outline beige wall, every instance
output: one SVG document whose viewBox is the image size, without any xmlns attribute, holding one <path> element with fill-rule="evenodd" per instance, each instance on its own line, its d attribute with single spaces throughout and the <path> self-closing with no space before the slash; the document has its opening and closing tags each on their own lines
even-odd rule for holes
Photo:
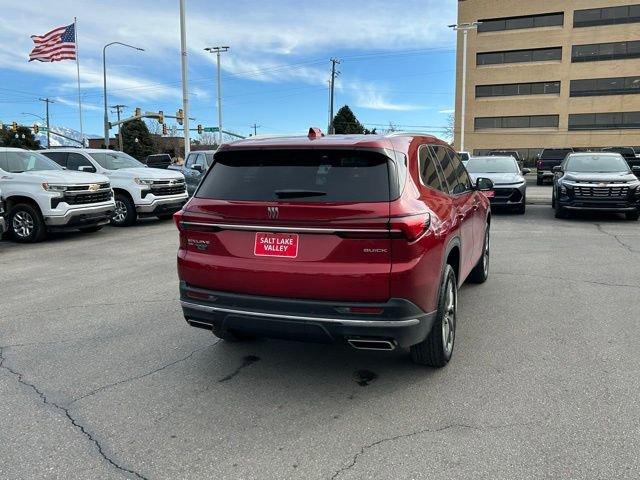
<svg viewBox="0 0 640 480">
<path fill-rule="evenodd" d="M 550 27 L 483 33 L 469 32 L 468 41 L 466 130 L 465 135 L 465 150 L 503 148 L 586 147 L 640 145 L 640 130 L 568 132 L 568 113 L 640 111 L 640 94 L 633 95 L 569 98 L 570 79 L 596 78 L 640 75 L 640 59 L 576 63 L 571 63 L 571 49 L 574 44 L 600 43 L 633 40 L 640 40 L 640 23 L 622 25 L 573 28 L 573 10 L 632 4 L 639 4 L 640 0 L 576 0 L 554 1 L 490 0 L 460 0 L 458 4 L 458 23 L 471 22 L 484 18 L 495 18 L 565 11 L 564 27 Z M 563 46 L 562 61 L 482 66 L 476 67 L 476 52 L 511 50 Z M 559 114 L 559 129 L 502 129 L 474 132 L 474 117 L 494 116 L 536 115 L 541 114 Z M 518 83 L 561 80 L 561 93 L 557 95 L 540 95 L 475 99 L 475 86 L 486 84 Z M 462 32 L 458 36 L 455 131 L 455 146 L 460 149 L 461 101 Z"/>
</svg>

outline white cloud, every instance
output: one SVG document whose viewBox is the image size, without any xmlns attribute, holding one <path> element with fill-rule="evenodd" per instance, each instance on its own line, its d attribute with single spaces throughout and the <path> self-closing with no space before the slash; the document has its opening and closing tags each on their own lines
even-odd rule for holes
<svg viewBox="0 0 640 480">
<path fill-rule="evenodd" d="M 444 114 L 453 114 L 455 113 L 455 109 L 451 108 L 444 108 L 446 109 L 442 109 L 437 113 Z"/>
<path fill-rule="evenodd" d="M 393 102 L 381 91 L 374 84 L 365 82 L 356 82 L 349 85 L 347 89 L 353 91 L 355 96 L 355 106 L 362 108 L 375 110 L 396 111 L 411 111 L 424 109 L 427 107 L 414 104 L 400 103 Z"/>
</svg>

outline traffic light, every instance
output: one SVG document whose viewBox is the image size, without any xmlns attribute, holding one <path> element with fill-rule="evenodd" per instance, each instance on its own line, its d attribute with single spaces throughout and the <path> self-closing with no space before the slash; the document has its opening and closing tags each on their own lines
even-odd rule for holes
<svg viewBox="0 0 640 480">
<path fill-rule="evenodd" d="M 200 124 L 198 124 L 197 127 L 197 132 L 198 134 L 202 134 L 203 132 L 203 126 Z"/>
<path fill-rule="evenodd" d="M 140 107 L 136 107 L 135 110 L 135 117 L 141 117 L 142 114 L 141 109 Z"/>
<path fill-rule="evenodd" d="M 165 136 L 169 135 L 168 134 L 168 129 L 166 124 L 162 124 L 162 134 Z"/>
<path fill-rule="evenodd" d="M 183 109 L 178 109 L 177 113 L 176 114 L 176 118 L 177 122 L 179 125 L 183 125 L 184 119 L 184 113 Z"/>
<path fill-rule="evenodd" d="M 158 122 L 162 124 L 164 124 L 164 115 L 163 111 L 159 111 L 158 114 Z"/>
<path fill-rule="evenodd" d="M 18 126 L 17 122 L 13 121 L 15 122 L 12 122 L 12 131 L 15 132 L 17 131 Z"/>
<path fill-rule="evenodd" d="M 34 123 L 33 128 L 33 132 L 36 136 L 39 132 L 39 127 L 38 125 Z"/>
</svg>

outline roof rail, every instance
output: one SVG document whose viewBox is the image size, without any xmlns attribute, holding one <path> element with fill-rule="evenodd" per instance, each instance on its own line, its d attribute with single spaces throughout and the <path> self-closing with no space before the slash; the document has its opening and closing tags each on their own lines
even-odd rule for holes
<svg viewBox="0 0 640 480">
<path fill-rule="evenodd" d="M 266 134 L 249 136 L 242 140 L 259 140 L 275 138 L 279 138 L 302 137 L 306 137 L 306 135 L 302 135 L 298 133 L 294 134 Z"/>
<path fill-rule="evenodd" d="M 423 136 L 436 137 L 435 133 L 431 133 L 416 131 L 393 131 L 395 132 L 390 132 L 384 135 L 387 137 L 408 136 Z"/>
</svg>

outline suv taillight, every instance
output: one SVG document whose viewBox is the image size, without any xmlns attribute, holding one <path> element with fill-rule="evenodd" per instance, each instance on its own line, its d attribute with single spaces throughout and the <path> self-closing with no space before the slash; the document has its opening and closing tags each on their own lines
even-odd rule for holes
<svg viewBox="0 0 640 480">
<path fill-rule="evenodd" d="M 543 167 L 543 163 L 542 160 L 539 160 L 537 163 L 537 168 L 540 169 Z"/>
<path fill-rule="evenodd" d="M 183 225 L 182 227 L 181 223 L 183 219 L 183 214 L 182 210 L 180 210 L 173 215 L 173 219 L 175 224 L 179 231 L 180 231 L 184 230 Z"/>
<path fill-rule="evenodd" d="M 428 231 L 431 221 L 431 217 L 429 213 L 423 213 L 404 217 L 392 218 L 390 222 L 390 227 L 392 238 L 403 238 L 410 242 L 416 241 Z"/>
</svg>

